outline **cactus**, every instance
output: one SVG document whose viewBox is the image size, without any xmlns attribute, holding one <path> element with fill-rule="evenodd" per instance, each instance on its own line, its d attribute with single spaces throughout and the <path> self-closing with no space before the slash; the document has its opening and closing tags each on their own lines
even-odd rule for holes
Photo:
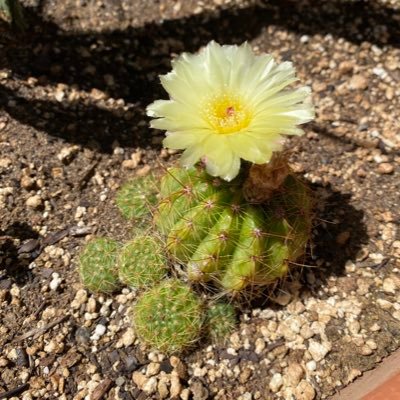
<svg viewBox="0 0 400 400">
<path fill-rule="evenodd" d="M 116 267 L 117 261 L 117 252 L 119 248 L 119 244 L 114 240 L 107 238 L 95 238 L 86 245 L 79 257 L 79 272 L 82 282 L 86 288 L 93 292 L 110 293 L 116 290 L 119 286 L 118 276 Z"/>
<path fill-rule="evenodd" d="M 151 208 L 153 206 L 157 203 L 157 187 L 153 175 L 147 175 L 147 176 L 135 178 L 122 186 L 119 190 L 116 197 L 116 203 L 122 215 L 127 219 L 145 220 L 148 215 Z"/>
<path fill-rule="evenodd" d="M 201 300 L 192 292 L 190 288 L 180 281 L 175 279 L 169 279 L 152 288 L 141 296 L 132 310 L 132 322 L 135 330 L 139 338 L 150 346 L 169 354 L 181 351 L 190 346 L 199 339 L 203 318 L 203 309 Z"/>
<path fill-rule="evenodd" d="M 136 237 L 125 245 L 120 252 L 118 262 L 118 270 L 120 281 L 130 287 L 139 288 L 149 287 L 162 280 L 166 274 L 166 261 L 163 253 L 163 249 L 159 242 L 153 237 L 146 235 L 141 235 Z"/>
<path fill-rule="evenodd" d="M 206 321 L 206 325 L 209 337 L 213 342 L 217 344 L 225 342 L 229 336 L 235 328 L 236 324 L 236 315 L 234 307 L 230 303 L 218 302 L 210 305 L 207 310 Z"/>
<path fill-rule="evenodd" d="M 303 255 L 310 236 L 312 219 L 312 202 L 308 188 L 292 174 L 288 174 L 279 188 L 264 206 L 252 204 L 245 200 L 242 189 L 244 177 L 240 176 L 230 183 L 209 176 L 202 167 L 198 166 L 187 170 L 176 167 L 170 169 L 161 181 L 161 200 L 154 216 L 155 224 L 165 238 L 168 251 L 179 263 L 186 265 L 188 278 L 192 281 L 202 282 L 213 281 L 220 285 L 224 291 L 233 294 L 243 293 L 257 286 L 264 286 L 273 283 L 287 275 L 291 264 Z"/>
</svg>

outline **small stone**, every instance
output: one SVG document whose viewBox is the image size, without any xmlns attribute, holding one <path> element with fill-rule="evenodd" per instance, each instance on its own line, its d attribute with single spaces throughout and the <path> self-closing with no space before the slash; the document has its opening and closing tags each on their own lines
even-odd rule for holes
<svg viewBox="0 0 400 400">
<path fill-rule="evenodd" d="M 175 375 L 172 375 L 171 379 L 170 394 L 171 398 L 174 398 L 179 396 L 182 390 L 182 385 L 181 385 L 179 377 Z"/>
<path fill-rule="evenodd" d="M 368 80 L 365 76 L 358 74 L 360 75 L 354 75 L 350 80 L 349 85 L 351 89 L 356 90 L 363 90 L 367 88 L 368 86 Z"/>
<path fill-rule="evenodd" d="M 373 352 L 373 350 L 366 344 L 364 345 L 360 348 L 360 354 L 364 355 L 365 356 L 371 355 Z"/>
<path fill-rule="evenodd" d="M 160 379 L 157 386 L 158 396 L 159 394 L 160 399 L 165 399 L 169 396 L 169 392 L 167 384 L 166 379 Z"/>
<path fill-rule="evenodd" d="M 152 362 L 148 364 L 146 371 L 146 376 L 150 377 L 158 374 L 160 370 L 160 364 L 158 363 Z"/>
<path fill-rule="evenodd" d="M 351 334 L 354 335 L 358 334 L 361 328 L 361 326 L 359 322 L 355 320 L 354 321 L 350 321 L 348 324 L 348 327 Z"/>
<path fill-rule="evenodd" d="M 275 373 L 270 381 L 269 386 L 269 387 L 273 393 L 275 393 L 279 391 L 283 384 L 283 379 L 281 374 L 279 373 Z"/>
<path fill-rule="evenodd" d="M 383 282 L 383 290 L 388 293 L 396 293 L 396 288 L 397 286 L 395 281 L 391 278 L 386 278 Z"/>
<path fill-rule="evenodd" d="M 327 342 L 321 343 L 311 339 L 309 342 L 309 346 L 308 349 L 313 359 L 317 362 L 318 362 L 325 358 L 326 355 L 331 349 L 330 343 Z"/>
<path fill-rule="evenodd" d="M 264 339 L 260 338 L 257 338 L 255 342 L 255 353 L 257 354 L 261 354 L 265 347 L 265 343 Z"/>
<path fill-rule="evenodd" d="M 127 169 L 135 169 L 137 167 L 137 163 L 133 160 L 131 159 L 127 159 L 129 160 L 124 160 L 122 163 L 122 168 Z"/>
<path fill-rule="evenodd" d="M 12 163 L 11 159 L 10 159 L 6 157 L 5 158 L 1 158 L 0 161 L 0 168 L 6 168 L 10 167 Z"/>
<path fill-rule="evenodd" d="M 356 378 L 362 374 L 363 373 L 359 370 L 358 369 L 352 368 L 349 373 L 347 377 L 347 383 L 349 383 L 353 381 Z"/>
<path fill-rule="evenodd" d="M 314 389 L 312 385 L 308 382 L 306 380 L 302 380 L 296 388 L 295 390 L 295 394 L 296 400 L 312 400 L 314 399 L 316 394 Z"/>
<path fill-rule="evenodd" d="M 61 279 L 58 273 L 53 273 L 52 275 L 52 279 L 49 284 L 50 289 L 53 290 L 57 290 L 62 281 L 62 277 Z"/>
<path fill-rule="evenodd" d="M 394 169 L 393 165 L 389 163 L 384 162 L 379 164 L 377 170 L 379 174 L 391 174 L 394 170 Z"/>
<path fill-rule="evenodd" d="M 71 303 L 71 308 L 76 309 L 80 308 L 82 304 L 84 304 L 87 300 L 87 292 L 85 289 L 81 289 L 76 292 L 74 300 Z"/>
<path fill-rule="evenodd" d="M 194 381 L 190 386 L 193 396 L 193 400 L 204 400 L 208 399 L 209 393 L 206 387 L 199 381 Z"/>
<path fill-rule="evenodd" d="M 187 369 L 185 365 L 179 358 L 175 356 L 171 356 L 170 359 L 170 363 L 174 370 L 181 379 L 185 379 L 187 375 Z"/>
<path fill-rule="evenodd" d="M 132 374 L 132 379 L 133 381 L 139 389 L 143 390 L 144 385 L 147 383 L 148 379 L 145 375 L 140 372 L 136 371 Z"/>
<path fill-rule="evenodd" d="M 293 362 L 295 363 L 290 363 L 287 369 L 287 373 L 285 375 L 286 380 L 289 385 L 289 386 L 296 387 L 299 383 L 304 375 L 304 371 L 301 365 L 297 363 Z"/>
<path fill-rule="evenodd" d="M 26 204 L 29 208 L 36 209 L 37 209 L 42 206 L 42 200 L 40 196 L 39 195 L 35 195 L 30 197 L 26 200 Z"/>
<path fill-rule="evenodd" d="M 75 145 L 73 146 L 65 147 L 61 149 L 61 151 L 57 154 L 57 158 L 66 165 L 70 163 L 74 158 L 79 151 L 80 150 L 79 146 Z"/>
<path fill-rule="evenodd" d="M 157 388 L 157 378 L 155 377 L 151 377 L 151 378 L 147 380 L 147 382 L 143 385 L 142 390 L 148 394 L 152 394 L 156 392 Z"/>
<path fill-rule="evenodd" d="M 20 183 L 21 187 L 27 190 L 29 190 L 33 188 L 35 184 L 35 180 L 29 176 L 25 175 L 21 177 Z"/>
<path fill-rule="evenodd" d="M 190 390 L 188 388 L 184 388 L 186 389 L 183 389 L 180 395 L 180 399 L 185 400 L 189 400 L 190 394 Z"/>
<path fill-rule="evenodd" d="M 316 361 L 312 360 L 308 362 L 307 361 L 306 366 L 307 370 L 311 371 L 315 371 L 317 367 Z"/>
<path fill-rule="evenodd" d="M 379 298 L 379 299 L 376 300 L 376 302 L 381 308 L 385 310 L 389 310 L 393 305 L 392 303 L 384 299 Z"/>
<path fill-rule="evenodd" d="M 131 346 L 134 342 L 135 341 L 135 337 L 134 330 L 130 328 L 128 328 L 124 333 L 122 336 L 121 341 L 122 345 L 125 347 Z"/>
<path fill-rule="evenodd" d="M 148 165 L 146 165 L 144 166 L 138 170 L 137 169 L 136 175 L 139 177 L 145 176 L 151 171 L 151 167 Z"/>
</svg>

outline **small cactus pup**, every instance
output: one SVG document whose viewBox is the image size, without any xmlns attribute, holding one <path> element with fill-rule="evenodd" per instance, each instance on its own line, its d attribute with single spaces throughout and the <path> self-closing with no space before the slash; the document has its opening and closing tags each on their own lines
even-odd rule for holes
<svg viewBox="0 0 400 400">
<path fill-rule="evenodd" d="M 189 287 L 179 280 L 175 279 L 170 279 L 162 282 L 143 294 L 138 301 L 133 307 L 131 312 L 132 322 L 136 333 L 141 340 L 149 346 L 163 352 L 169 354 L 181 352 L 194 344 L 200 337 L 203 319 L 203 305 L 201 300 Z"/>
<path fill-rule="evenodd" d="M 148 235 L 138 235 L 132 240 L 124 245 L 120 252 L 118 259 L 118 272 L 120 281 L 127 286 L 140 289 L 149 287 L 160 281 L 165 277 L 167 272 L 166 261 L 163 248 L 157 239 Z"/>
<path fill-rule="evenodd" d="M 142 220 L 149 216 L 151 210 L 157 203 L 157 186 L 154 175 L 150 174 L 145 176 L 134 178 L 126 183 L 118 190 L 116 198 L 116 203 L 123 217 L 130 220 L 133 219 Z"/>
<path fill-rule="evenodd" d="M 219 301 L 220 302 L 213 303 L 208 306 L 206 314 L 206 321 L 205 323 L 208 335 L 212 342 L 216 344 L 220 344 L 226 342 L 229 336 L 234 330 L 237 324 L 237 321 L 235 309 L 232 304 L 227 303 Z"/>
<path fill-rule="evenodd" d="M 111 293 L 120 287 L 118 276 L 116 265 L 117 265 L 117 253 L 120 247 L 117 241 L 107 238 L 95 238 L 86 244 L 79 257 L 79 274 L 83 284 L 86 288 L 93 292 L 104 293 Z"/>
<path fill-rule="evenodd" d="M 297 126 L 313 119 L 314 109 L 310 101 L 310 87 L 288 88 L 297 79 L 291 62 L 277 64 L 271 55 L 254 53 L 248 43 L 238 46 L 223 46 L 211 41 L 199 54 L 183 54 L 173 61 L 173 70 L 159 79 L 170 96 L 170 100 L 158 100 L 147 107 L 147 114 L 154 118 L 150 123 L 153 128 L 167 130 L 167 135 L 163 142 L 166 148 L 185 150 L 180 159 L 181 166 L 169 170 L 161 182 L 161 201 L 154 217 L 156 225 L 166 239 L 167 247 L 172 257 L 185 266 L 190 280 L 201 282 L 213 281 L 230 294 L 253 293 L 255 287 L 269 285 L 287 276 L 289 269 L 304 252 L 310 235 L 312 215 L 312 202 L 309 190 L 291 171 L 283 154 L 283 135 L 300 135 L 304 132 Z"/>
</svg>

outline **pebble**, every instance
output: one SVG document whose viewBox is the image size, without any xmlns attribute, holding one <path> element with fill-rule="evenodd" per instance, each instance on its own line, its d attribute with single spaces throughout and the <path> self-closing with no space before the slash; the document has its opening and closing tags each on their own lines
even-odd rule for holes
<svg viewBox="0 0 400 400">
<path fill-rule="evenodd" d="M 61 149 L 61 150 L 57 155 L 58 160 L 65 164 L 69 164 L 80 150 L 79 146 L 75 145 L 73 146 L 65 147 Z"/>
<path fill-rule="evenodd" d="M 28 207 L 32 209 L 37 209 L 42 206 L 42 199 L 40 195 L 35 195 L 28 197 L 28 199 L 26 201 L 27 208 Z"/>
<path fill-rule="evenodd" d="M 49 284 L 50 289 L 53 290 L 57 290 L 57 289 L 60 285 L 62 281 L 62 279 L 57 272 L 52 274 L 52 279 Z"/>
<path fill-rule="evenodd" d="M 317 367 L 317 363 L 313 360 L 312 360 L 308 362 L 307 361 L 306 366 L 307 370 L 311 371 L 315 371 Z"/>
<path fill-rule="evenodd" d="M 132 375 L 132 379 L 133 381 L 139 389 L 143 390 L 144 385 L 147 383 L 148 379 L 145 375 L 138 371 L 134 371 Z"/>
<path fill-rule="evenodd" d="M 84 304 L 87 300 L 87 292 L 85 289 L 81 289 L 76 292 L 74 299 L 71 303 L 71 308 L 76 309 L 80 308 L 82 304 Z"/>
<path fill-rule="evenodd" d="M 279 373 L 275 373 L 270 381 L 269 386 L 269 387 L 273 393 L 275 393 L 279 391 L 283 384 L 283 379 L 281 374 Z"/>
<path fill-rule="evenodd" d="M 164 377 L 159 380 L 157 387 L 158 394 L 161 399 L 165 399 L 169 396 L 169 392 L 167 384 L 167 379 Z"/>
<path fill-rule="evenodd" d="M 182 385 L 181 385 L 179 377 L 175 375 L 172 375 L 171 379 L 170 394 L 171 398 L 174 398 L 179 396 L 182 390 Z"/>
<path fill-rule="evenodd" d="M 21 177 L 20 183 L 21 187 L 27 190 L 29 190 L 33 188 L 35 184 L 35 179 L 32 178 L 32 177 L 25 175 Z"/>
<path fill-rule="evenodd" d="M 152 362 L 148 364 L 146 371 L 146 376 L 150 377 L 158 374 L 160 370 L 160 364 L 158 363 Z"/>
<path fill-rule="evenodd" d="M 349 85 L 352 90 L 363 90 L 367 88 L 368 86 L 368 80 L 365 76 L 358 74 L 359 75 L 354 75 L 350 80 Z"/>
<path fill-rule="evenodd" d="M 317 362 L 318 362 L 325 358 L 326 354 L 331 350 L 331 347 L 329 342 L 320 343 L 312 339 L 311 339 L 309 343 L 308 351 L 309 351 L 313 359 Z"/>
<path fill-rule="evenodd" d="M 142 386 L 142 390 L 148 394 L 152 394 L 156 392 L 157 388 L 157 378 L 155 377 L 150 377 L 152 378 L 148 379 L 146 383 Z"/>
<path fill-rule="evenodd" d="M 194 381 L 190 386 L 193 396 L 193 400 L 204 400 L 208 399 L 209 393 L 206 387 L 199 381 Z"/>
<path fill-rule="evenodd" d="M 1 158 L 0 161 L 0 168 L 8 168 L 12 163 L 11 159 L 7 158 Z"/>
<path fill-rule="evenodd" d="M 379 164 L 377 170 L 379 174 L 391 174 L 394 170 L 394 169 L 393 165 L 389 163 L 384 162 Z"/>
<path fill-rule="evenodd" d="M 290 363 L 287 369 L 287 373 L 285 375 L 285 381 L 290 385 L 288 386 L 296 387 L 299 383 L 304 375 L 304 371 L 301 365 L 297 363 L 293 362 L 295 363 Z"/>
<path fill-rule="evenodd" d="M 383 282 L 383 290 L 388 293 L 396 293 L 396 288 L 397 286 L 395 281 L 391 278 L 385 278 Z"/>
<path fill-rule="evenodd" d="M 295 390 L 295 394 L 296 400 L 312 400 L 314 399 L 316 394 L 314 389 L 312 385 L 308 382 L 306 380 L 302 380 L 296 388 Z"/>
<path fill-rule="evenodd" d="M 99 338 L 105 334 L 106 330 L 106 326 L 102 324 L 97 324 L 94 331 L 93 335 L 91 336 L 91 340 L 99 340 Z"/>
</svg>

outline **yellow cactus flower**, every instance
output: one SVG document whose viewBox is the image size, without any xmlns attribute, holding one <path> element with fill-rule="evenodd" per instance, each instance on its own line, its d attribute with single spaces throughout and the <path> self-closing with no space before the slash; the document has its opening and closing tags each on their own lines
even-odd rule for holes
<svg viewBox="0 0 400 400">
<path fill-rule="evenodd" d="M 241 158 L 257 164 L 266 163 L 270 160 L 272 153 L 282 148 L 282 135 L 300 135 L 304 133 L 297 125 L 310 121 L 314 116 L 314 109 L 310 101 L 310 88 L 284 89 L 297 80 L 292 63 L 284 62 L 278 65 L 270 55 L 255 55 L 248 43 L 240 45 L 220 45 L 211 41 L 199 54 L 184 53 L 174 61 L 172 71 L 160 77 L 163 86 L 170 96 L 171 100 L 158 100 L 147 107 L 147 114 L 152 117 L 151 127 L 168 131 L 163 143 L 166 148 L 185 150 L 180 160 L 183 166 L 190 167 L 201 159 L 205 162 L 207 172 L 213 176 L 218 176 L 228 181 L 236 177 L 239 171 Z"/>
</svg>

